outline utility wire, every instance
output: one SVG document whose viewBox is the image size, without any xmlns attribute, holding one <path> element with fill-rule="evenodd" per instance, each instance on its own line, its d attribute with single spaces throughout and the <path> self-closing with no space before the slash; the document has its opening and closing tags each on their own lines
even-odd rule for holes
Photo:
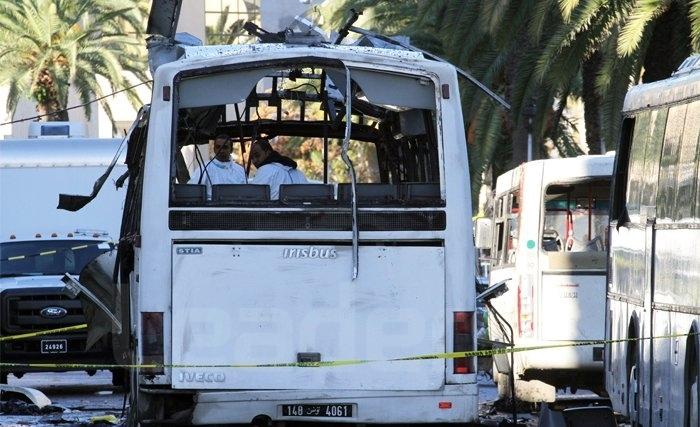
<svg viewBox="0 0 700 427">
<path fill-rule="evenodd" d="M 4 123 L 0 123 L 0 126 L 8 125 L 21 122 L 39 119 L 40 118 L 75 109 L 80 108 L 99 101 L 122 92 L 128 91 L 135 88 L 152 82 L 152 80 L 148 80 L 114 92 L 78 105 L 73 106 L 58 110 L 54 112 L 10 121 Z"/>
</svg>

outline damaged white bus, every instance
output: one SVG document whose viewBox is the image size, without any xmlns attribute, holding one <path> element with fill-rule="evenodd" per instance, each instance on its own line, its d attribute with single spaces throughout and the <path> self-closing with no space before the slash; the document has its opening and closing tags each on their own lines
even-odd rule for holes
<svg viewBox="0 0 700 427">
<path fill-rule="evenodd" d="M 491 285 L 507 280 L 508 292 L 491 301 L 512 327 L 516 347 L 554 345 L 575 341 L 600 340 L 604 335 L 608 206 L 614 158 L 611 154 L 560 159 L 539 160 L 526 163 L 499 176 L 496 182 L 491 250 L 491 271 L 489 281 Z M 512 369 L 509 355 L 494 356 L 494 375 L 501 397 L 508 397 L 512 394 L 508 375 L 513 368 L 516 397 L 521 400 L 535 402 L 555 400 L 555 388 L 585 388 L 603 394 L 603 345 L 597 346 L 565 347 L 514 353 Z M 494 316 L 488 331 L 491 339 L 505 345 L 512 341 L 506 328 L 498 328 Z"/>
<path fill-rule="evenodd" d="M 143 110 L 128 143 L 129 185 L 119 254 L 121 295 L 131 295 L 132 363 L 154 366 L 133 371 L 131 389 L 132 422 L 212 424 L 282 421 L 365 423 L 463 423 L 477 420 L 477 388 L 474 358 L 406 358 L 474 349 L 475 298 L 470 189 L 465 137 L 456 68 L 412 51 L 353 46 L 273 43 L 241 46 L 177 47 L 179 58 L 159 65 L 155 72 L 150 110 Z M 293 157 L 297 161 L 283 163 L 304 173 L 306 183 L 291 181 L 264 182 L 256 174 L 256 157 L 250 153 L 269 140 L 277 159 Z M 211 195 L 192 170 L 211 167 L 219 141 L 231 142 L 232 158 L 245 172 L 244 182 L 222 184 L 199 172 L 211 185 Z"/>
</svg>

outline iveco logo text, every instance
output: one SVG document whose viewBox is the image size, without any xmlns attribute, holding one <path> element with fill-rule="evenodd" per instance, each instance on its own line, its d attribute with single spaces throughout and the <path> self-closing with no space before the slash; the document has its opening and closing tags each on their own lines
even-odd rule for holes
<svg viewBox="0 0 700 427">
<path fill-rule="evenodd" d="M 62 318 L 68 314 L 67 310 L 62 307 L 50 306 L 52 307 L 45 307 L 40 311 L 40 315 L 45 318 L 51 319 L 55 319 Z"/>
<path fill-rule="evenodd" d="M 177 254 L 180 255 L 200 255 L 204 252 L 203 251 L 202 247 L 181 247 L 177 248 Z"/>
<path fill-rule="evenodd" d="M 283 258 L 291 258 L 304 259 L 308 258 L 313 259 L 333 259 L 337 258 L 337 254 L 336 249 L 332 248 L 318 248 L 311 246 L 307 248 L 285 248 L 283 251 Z"/>
<path fill-rule="evenodd" d="M 179 372 L 179 382 L 205 382 L 209 383 L 216 382 L 225 382 L 225 373 L 215 373 L 193 372 Z"/>
</svg>

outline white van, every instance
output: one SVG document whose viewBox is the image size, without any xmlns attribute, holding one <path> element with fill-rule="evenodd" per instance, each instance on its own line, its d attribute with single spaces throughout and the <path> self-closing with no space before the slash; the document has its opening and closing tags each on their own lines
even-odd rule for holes
<svg viewBox="0 0 700 427">
<path fill-rule="evenodd" d="M 514 330 L 514 342 L 517 347 L 547 345 L 583 340 L 598 340 L 604 338 L 608 216 L 613 154 L 559 159 L 538 160 L 526 163 L 501 175 L 496 182 L 492 236 L 490 285 L 507 280 L 508 292 L 492 301 L 493 306 L 502 314 Z M 514 353 L 514 368 L 510 366 L 510 356 L 494 356 L 494 372 L 501 397 L 510 396 L 508 373 L 514 369 L 516 396 L 524 401 L 554 401 L 555 387 L 588 388 L 602 393 L 603 389 L 603 345 L 559 348 Z M 511 341 L 494 322 L 489 323 L 490 339 L 505 344 Z"/>
<path fill-rule="evenodd" d="M 75 213 L 57 209 L 59 193 L 91 193 L 94 181 L 103 174 L 119 150 L 122 142 L 118 139 L 36 139 L 0 141 L 0 314 L 0 333 L 5 336 L 86 323 L 81 302 L 66 295 L 61 278 L 65 272 L 78 276 L 85 265 L 100 254 L 111 253 L 116 257 L 112 241 L 118 239 L 126 188 L 116 189 L 113 182 L 126 172 L 123 152 L 103 189 L 89 206 Z M 0 346 L 0 360 L 7 363 L 113 363 L 111 342 L 106 337 L 85 352 L 87 335 L 85 330 L 7 342 Z M 8 373 L 19 377 L 28 371 L 49 370 L 45 368 L 17 368 L 0 371 L 0 382 L 6 382 Z"/>
</svg>

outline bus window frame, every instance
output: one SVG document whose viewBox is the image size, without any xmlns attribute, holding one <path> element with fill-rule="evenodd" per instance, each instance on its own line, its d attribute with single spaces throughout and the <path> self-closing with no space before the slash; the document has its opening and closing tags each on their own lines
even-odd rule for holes
<svg viewBox="0 0 700 427">
<path fill-rule="evenodd" d="M 446 180 L 444 146 L 445 142 L 444 133 L 442 126 L 443 100 L 436 91 L 440 86 L 439 76 L 431 72 L 413 73 L 406 69 L 384 68 L 371 68 L 352 62 L 347 63 L 341 60 L 316 57 L 291 57 L 289 58 L 232 64 L 205 68 L 186 69 L 178 72 L 173 78 L 173 99 L 171 106 L 170 140 L 168 144 L 169 148 L 170 167 L 168 188 L 171 192 L 176 179 L 176 158 L 179 151 L 177 140 L 178 127 L 180 110 L 180 85 L 184 79 L 227 73 L 243 72 L 256 69 L 277 69 L 295 67 L 316 67 L 326 69 L 343 69 L 346 65 L 351 71 L 355 70 L 385 74 L 397 74 L 411 77 L 428 79 L 435 89 L 434 98 L 434 108 L 431 119 L 434 134 L 430 138 L 435 140 L 437 160 L 438 181 L 441 197 L 439 205 L 435 206 L 419 206 L 377 205 L 371 207 L 391 209 L 405 209 L 429 207 L 445 208 Z M 243 208 L 264 211 L 273 211 L 287 208 L 273 201 L 268 204 L 256 206 L 247 206 L 225 207 L 231 209 Z M 174 204 L 169 196 L 168 210 L 183 208 Z M 210 209 L 218 207 L 205 204 L 196 206 L 197 209 Z M 320 208 L 326 210 L 339 208 L 334 206 Z M 377 149 L 377 161 L 379 161 L 379 154 Z"/>
<path fill-rule="evenodd" d="M 550 252 L 544 250 L 542 243 L 542 235 L 544 231 L 544 226 L 546 214 L 545 197 L 548 188 L 554 185 L 576 185 L 585 184 L 589 182 L 603 180 L 609 176 L 605 175 L 592 175 L 594 176 L 579 177 L 569 180 L 553 181 L 548 183 L 541 193 L 540 203 L 541 211 L 538 234 L 539 245 L 539 253 L 542 255 L 547 256 Z M 605 246 L 609 245 L 609 236 L 605 233 Z M 608 210 L 608 229 L 610 226 L 610 216 L 611 209 Z M 581 253 L 579 252 L 561 251 L 556 253 Z M 610 176 L 610 183 L 614 177 Z M 612 195 L 612 186 L 610 192 Z"/>
<path fill-rule="evenodd" d="M 520 189 L 516 187 L 504 193 L 497 197 L 496 209 L 494 211 L 494 222 L 495 232 L 493 233 L 492 258 L 492 268 L 505 268 L 514 266 L 517 260 L 517 256 L 513 256 L 511 261 L 511 256 L 517 253 L 519 243 L 521 219 L 521 214 Z M 517 222 L 515 227 L 516 233 L 515 238 L 516 244 L 509 248 L 509 229 L 508 224 L 513 221 Z M 517 211 L 513 212 L 513 200 L 518 200 Z"/>
</svg>

